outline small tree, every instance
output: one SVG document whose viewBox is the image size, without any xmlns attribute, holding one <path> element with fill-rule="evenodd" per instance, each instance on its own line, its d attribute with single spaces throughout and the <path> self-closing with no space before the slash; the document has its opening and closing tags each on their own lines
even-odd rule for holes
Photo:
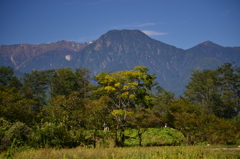
<svg viewBox="0 0 240 159">
<path fill-rule="evenodd" d="M 151 127 L 155 127 L 159 125 L 165 121 L 165 119 L 159 113 L 154 111 L 150 109 L 143 109 L 139 110 L 135 110 L 133 114 L 131 116 L 131 120 L 129 121 L 129 125 L 134 128 L 137 129 L 137 133 L 139 141 L 139 146 L 142 146 L 142 136 L 147 130 L 147 128 Z"/>
<path fill-rule="evenodd" d="M 188 100 L 183 98 L 181 98 L 172 102 L 168 107 L 168 119 L 170 123 L 172 123 L 175 128 L 182 132 L 186 139 L 187 144 L 193 144 L 198 134 L 199 128 L 198 122 L 198 118 L 200 114 L 201 113 L 199 108 Z"/>
<path fill-rule="evenodd" d="M 94 148 L 96 148 L 97 140 L 100 139 L 105 140 L 103 135 L 102 134 L 104 133 L 101 133 L 103 129 L 103 125 L 105 122 L 110 123 L 110 119 L 107 117 L 109 117 L 109 113 L 107 110 L 107 106 L 104 98 L 100 98 L 99 100 L 90 100 L 88 99 L 86 103 L 86 116 L 85 116 L 87 124 L 87 129 L 89 130 L 93 130 L 92 137 L 93 135 L 93 144 Z"/>
</svg>

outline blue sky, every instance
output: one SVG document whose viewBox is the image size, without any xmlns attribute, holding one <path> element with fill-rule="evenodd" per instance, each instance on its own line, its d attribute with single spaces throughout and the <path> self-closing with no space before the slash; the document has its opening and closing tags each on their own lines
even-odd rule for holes
<svg viewBox="0 0 240 159">
<path fill-rule="evenodd" d="M 27 43 L 30 44 L 37 44 L 55 42 L 61 40 L 65 40 L 74 41 L 79 43 L 88 42 L 96 39 L 110 30 L 135 29 L 141 30 L 154 39 L 184 49 L 188 49 L 202 42 L 209 40 L 217 44 L 224 46 L 240 46 L 240 0 L 0 0 L 0 45 L 7 45 Z"/>
</svg>

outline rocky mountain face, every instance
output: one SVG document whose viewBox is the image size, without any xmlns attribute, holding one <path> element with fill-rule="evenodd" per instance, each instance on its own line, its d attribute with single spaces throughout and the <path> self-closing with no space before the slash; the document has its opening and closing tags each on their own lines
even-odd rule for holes
<svg viewBox="0 0 240 159">
<path fill-rule="evenodd" d="M 23 45 L 0 46 L 0 59 L 1 65 L 7 66 L 11 66 L 23 72 L 27 72 L 33 69 L 42 69 L 42 70 L 60 67 L 71 67 L 74 69 L 81 67 L 85 67 L 91 70 L 92 74 L 96 75 L 100 72 L 104 72 L 124 70 L 128 70 L 132 69 L 136 66 L 141 65 L 148 67 L 151 73 L 155 73 L 159 84 L 164 88 L 177 94 L 181 94 L 190 78 L 191 70 L 201 69 L 215 69 L 220 65 L 227 62 L 235 62 L 239 67 L 240 63 L 240 47 L 223 47 L 208 41 L 199 44 L 187 50 L 180 49 L 153 39 L 149 37 L 139 30 L 111 30 L 97 39 L 95 42 L 79 44 L 73 42 L 63 41 L 49 44 L 33 45 L 21 44 Z"/>
</svg>

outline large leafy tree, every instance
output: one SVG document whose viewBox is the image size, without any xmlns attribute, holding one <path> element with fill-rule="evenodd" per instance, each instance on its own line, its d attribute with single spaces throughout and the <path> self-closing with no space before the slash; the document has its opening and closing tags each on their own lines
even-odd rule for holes
<svg viewBox="0 0 240 159">
<path fill-rule="evenodd" d="M 108 110 L 112 115 L 115 121 L 116 126 L 116 130 L 120 130 L 120 142 L 116 141 L 116 145 L 117 144 L 124 146 L 124 141 L 125 139 L 124 134 L 124 130 L 130 117 L 133 113 L 132 109 L 136 109 L 147 108 L 152 106 L 152 99 L 149 92 L 154 85 L 155 76 L 147 74 L 148 68 L 142 66 L 138 66 L 131 70 L 114 72 L 106 73 L 103 72 L 96 76 L 95 78 L 100 86 L 95 92 L 100 92 L 109 98 L 109 105 Z"/>
<path fill-rule="evenodd" d="M 112 109 L 121 109 L 138 108 L 142 107 L 147 108 L 152 106 L 152 97 L 151 99 L 149 90 L 154 86 L 155 75 L 151 75 L 147 74 L 148 69 L 143 66 L 139 66 L 134 68 L 134 70 L 121 71 L 117 72 L 113 72 L 107 73 L 103 72 L 96 76 L 95 78 L 100 86 L 98 90 L 94 92 L 104 92 L 104 94 L 111 98 L 112 105 Z"/>
<path fill-rule="evenodd" d="M 80 93 L 81 98 L 85 98 L 89 97 L 89 93 L 92 89 L 92 84 L 91 86 L 90 82 L 92 79 L 91 80 L 90 73 L 91 73 L 89 69 L 80 67 L 81 68 L 76 69 L 75 74 L 76 81 L 75 85 L 76 91 Z"/>
<path fill-rule="evenodd" d="M 50 89 L 49 85 L 51 84 L 51 80 L 54 72 L 54 70 L 40 71 L 42 70 L 32 70 L 31 73 L 25 73 L 25 75 L 23 79 L 23 86 L 22 91 L 26 98 L 29 99 L 36 101 L 36 104 L 33 109 L 34 110 L 38 112 L 39 112 L 40 108 L 41 107 L 47 104 L 46 103 L 46 102 L 48 94 L 47 94 Z"/>
<path fill-rule="evenodd" d="M 184 93 L 187 98 L 198 105 L 203 109 L 205 113 L 210 114 L 214 114 L 218 116 L 218 117 L 231 118 L 237 115 L 239 111 L 240 107 L 239 103 L 240 95 L 240 80 L 239 82 L 240 76 L 240 68 L 236 67 L 229 63 L 227 63 L 214 70 L 208 70 L 198 71 L 200 70 L 193 71 L 192 75 L 191 80 L 186 87 L 188 89 Z"/>
<path fill-rule="evenodd" d="M 75 90 L 76 89 L 75 84 L 76 83 L 75 78 L 76 80 L 75 75 L 71 68 L 60 68 L 56 70 L 54 75 L 53 78 L 51 86 L 51 96 L 53 97 L 59 95 L 65 95 L 67 96 L 71 94 L 71 92 Z"/>
<path fill-rule="evenodd" d="M 87 112 L 85 107 L 87 102 L 86 101 L 90 94 L 91 87 L 90 80 L 90 71 L 85 68 L 80 68 L 73 72 L 71 68 L 61 68 L 56 70 L 55 70 L 54 74 L 52 78 L 50 88 L 51 86 L 51 95 L 48 101 L 49 106 L 44 108 L 42 112 L 47 112 L 47 116 L 46 118 L 48 121 L 60 123 L 61 122 L 65 124 L 69 128 L 75 128 L 80 126 L 85 127 L 85 119 L 84 114 Z"/>
<path fill-rule="evenodd" d="M 239 115 L 238 114 L 240 110 L 240 67 L 235 66 L 231 63 L 225 63 L 225 64 L 221 66 L 217 69 L 218 73 L 219 85 L 219 94 L 221 101 L 220 106 L 221 104 L 221 106 L 218 112 L 218 116 L 226 117 L 227 118 L 231 118 L 237 115 Z"/>
<path fill-rule="evenodd" d="M 50 122 L 57 123 L 63 123 L 70 129 L 77 128 L 84 125 L 85 120 L 84 119 L 84 115 L 86 111 L 85 107 L 84 106 L 84 100 L 80 98 L 79 97 L 79 93 L 77 92 L 72 92 L 71 94 L 67 96 L 65 95 L 58 95 L 53 97 L 49 99 L 49 106 L 43 108 L 43 112 L 46 112 L 45 120 Z"/>
<path fill-rule="evenodd" d="M 70 95 L 72 91 L 76 91 L 79 92 L 81 97 L 87 97 L 90 90 L 90 80 L 91 80 L 90 76 L 90 72 L 89 70 L 85 68 L 82 68 L 76 69 L 75 73 L 71 68 L 60 68 L 56 70 L 52 80 L 51 89 L 51 96 L 64 95 L 68 96 L 69 95 Z"/>
<path fill-rule="evenodd" d="M 192 71 L 194 72 L 190 75 L 192 75 L 191 80 L 186 87 L 187 89 L 184 93 L 187 98 L 197 104 L 203 109 L 205 113 L 210 114 L 214 113 L 214 107 L 220 102 L 219 97 L 218 86 L 217 88 L 218 82 L 217 75 L 217 71 L 207 70 L 199 71 L 201 70 Z"/>
<path fill-rule="evenodd" d="M 5 86 L 1 86 L 0 89 L 0 117 L 3 117 L 8 120 L 12 122 L 20 121 L 25 123 L 29 125 L 34 122 L 35 114 L 32 110 L 32 108 L 35 104 L 35 101 L 31 99 L 26 99 L 19 90 L 14 87 Z"/>
</svg>

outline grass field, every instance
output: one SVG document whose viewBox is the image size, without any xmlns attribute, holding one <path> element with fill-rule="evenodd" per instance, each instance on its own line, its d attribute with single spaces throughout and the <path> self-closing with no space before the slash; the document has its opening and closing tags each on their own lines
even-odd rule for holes
<svg viewBox="0 0 240 159">
<path fill-rule="evenodd" d="M 195 159 L 199 158 L 214 159 L 240 159 L 240 148 L 234 148 L 236 149 L 228 148 L 228 149 L 212 147 L 202 146 L 163 146 L 161 147 L 139 147 L 117 148 L 96 148 L 98 149 L 80 147 L 72 149 L 57 149 L 47 148 L 35 150 L 36 149 L 30 149 L 15 153 L 14 156 L 9 156 L 10 158 L 23 159 L 82 159 L 139 159 Z M 1 153 L 0 158 L 7 158 L 6 153 Z"/>
<path fill-rule="evenodd" d="M 142 140 L 142 146 L 144 147 L 139 147 L 139 140 L 137 136 L 137 131 L 134 129 L 129 129 L 125 131 L 126 138 L 125 143 L 126 147 L 122 148 L 114 147 L 114 139 L 112 138 L 105 139 L 105 141 L 99 140 L 97 144 L 97 148 L 94 149 L 92 145 L 83 145 L 76 148 L 66 149 L 68 148 L 56 149 L 48 147 L 37 149 L 32 148 L 28 147 L 14 147 L 14 143 L 7 151 L 0 153 L 0 159 L 4 158 L 29 159 L 195 159 L 199 158 L 212 159 L 240 159 L 240 148 L 237 148 L 237 146 L 224 147 L 217 146 L 213 146 L 206 143 L 196 146 L 185 146 L 186 142 L 184 136 L 178 131 L 174 129 L 170 128 L 163 128 L 159 129 L 155 128 L 149 128 L 143 133 Z M 111 136 L 111 131 L 107 131 L 105 135 L 107 136 Z M 172 146 L 165 146 L 170 145 Z"/>
</svg>

